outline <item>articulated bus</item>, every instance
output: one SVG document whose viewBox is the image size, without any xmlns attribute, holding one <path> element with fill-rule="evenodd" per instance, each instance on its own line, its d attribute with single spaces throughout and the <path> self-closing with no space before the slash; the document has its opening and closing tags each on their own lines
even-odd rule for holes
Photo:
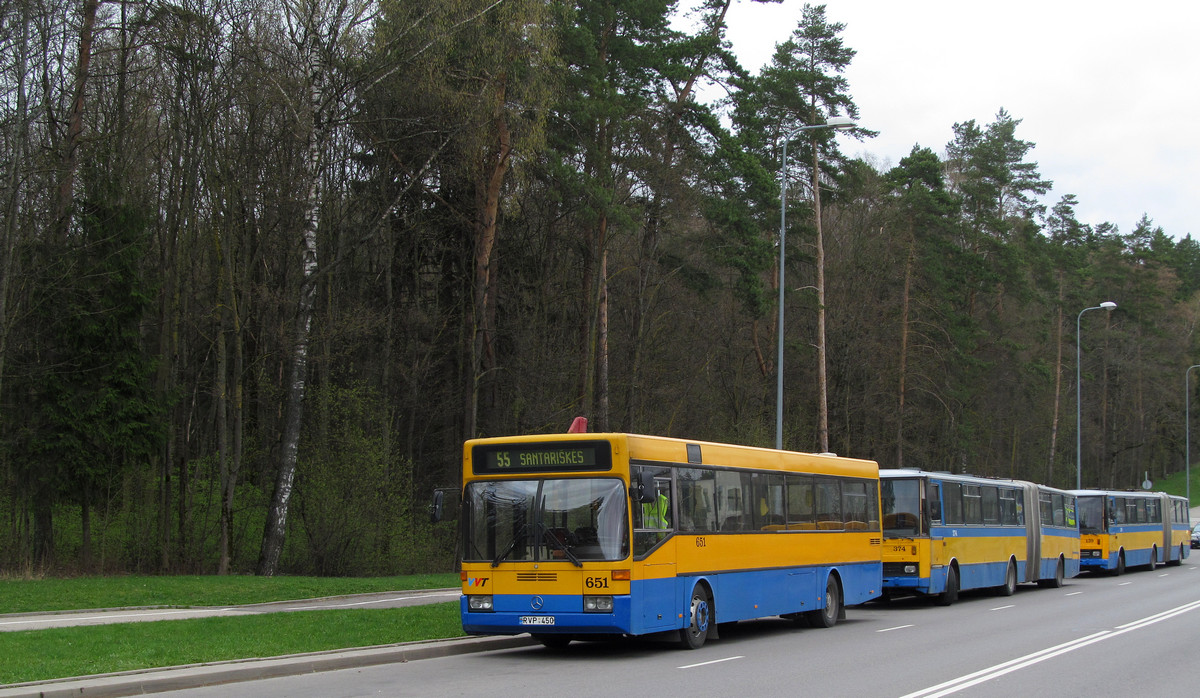
<svg viewBox="0 0 1200 698">
<path fill-rule="evenodd" d="M 717 623 L 779 615 L 820 627 L 833 626 L 849 607 L 882 594 L 881 537 L 877 464 L 872 461 L 628 434 L 570 433 L 471 440 L 465 443 L 461 527 L 462 626 L 468 634 L 530 634 L 548 647 L 561 647 L 576 639 L 662 634 L 692 649 L 717 636 Z"/>
<path fill-rule="evenodd" d="M 956 600 L 961 589 L 993 588 L 1002 595 L 1011 595 L 1019 582 L 1036 582 L 1042 586 L 1057 587 L 1080 572 L 1080 542 L 1074 494 L 1029 482 L 886 468 L 880 471 L 884 535 L 883 560 L 885 597 L 912 594 L 932 596 L 938 604 L 949 605 Z"/>
<path fill-rule="evenodd" d="M 1072 493 L 1078 497 L 1083 570 L 1101 571 L 1119 575 L 1129 566 L 1146 566 L 1152 570 L 1161 562 L 1177 565 L 1190 554 L 1189 509 L 1185 498 L 1158 492 L 1077 490 Z"/>
</svg>

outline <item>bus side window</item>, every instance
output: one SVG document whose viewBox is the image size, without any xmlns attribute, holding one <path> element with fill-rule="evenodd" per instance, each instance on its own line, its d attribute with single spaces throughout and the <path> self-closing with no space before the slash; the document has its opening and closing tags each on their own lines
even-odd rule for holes
<svg viewBox="0 0 1200 698">
<path fill-rule="evenodd" d="M 816 483 L 817 505 L 817 530 L 840 530 L 844 529 L 840 481 L 832 479 L 818 479 Z"/>
<path fill-rule="evenodd" d="M 681 532 L 715 532 L 715 510 L 713 505 L 715 484 L 714 486 L 714 471 L 698 468 L 682 468 L 676 471 L 679 488 L 679 512 L 680 516 L 677 527 Z"/>
<path fill-rule="evenodd" d="M 981 486 L 963 484 L 962 489 L 963 515 L 963 522 L 967 524 L 983 524 Z"/>
<path fill-rule="evenodd" d="M 1064 496 L 1060 494 L 1054 494 L 1052 499 L 1053 505 L 1053 524 L 1061 527 L 1066 525 L 1065 502 Z"/>
<path fill-rule="evenodd" d="M 1000 501 L 1000 513 L 1002 525 L 1024 525 L 1018 514 L 1019 507 L 1018 503 L 1019 497 L 1019 491 L 1007 488 L 1002 488 L 999 493 Z"/>
<path fill-rule="evenodd" d="M 1113 498 L 1108 500 L 1108 520 L 1110 525 L 1119 525 L 1125 523 L 1125 502 L 1124 498 Z"/>
<path fill-rule="evenodd" d="M 942 523 L 942 513 L 940 485 L 935 483 L 928 483 L 927 494 L 927 502 L 929 518 L 932 524 L 938 524 Z"/>
<path fill-rule="evenodd" d="M 945 482 L 947 483 L 942 483 L 944 511 L 943 512 L 943 521 L 948 525 L 960 525 L 964 523 L 962 484 L 958 483 Z"/>
<path fill-rule="evenodd" d="M 879 509 L 879 495 L 878 484 L 874 481 L 867 482 L 868 488 L 867 500 L 868 506 L 868 529 L 872 531 L 881 531 L 882 524 Z"/>
<path fill-rule="evenodd" d="M 1000 502 L 1000 491 L 996 486 L 986 485 L 981 488 L 982 517 L 984 523 L 994 525 L 1002 523 L 1001 519 Z"/>
<path fill-rule="evenodd" d="M 815 530 L 816 526 L 815 511 L 814 482 L 812 477 L 788 474 L 786 478 L 787 498 L 787 529 L 792 530 Z"/>
</svg>

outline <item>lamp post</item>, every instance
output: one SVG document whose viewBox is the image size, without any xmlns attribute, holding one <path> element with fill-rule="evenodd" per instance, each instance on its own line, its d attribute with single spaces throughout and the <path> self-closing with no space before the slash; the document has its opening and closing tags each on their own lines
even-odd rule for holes
<svg viewBox="0 0 1200 698">
<path fill-rule="evenodd" d="M 1191 507 L 1190 492 L 1190 380 L 1190 373 L 1193 369 L 1200 368 L 1200 365 L 1192 365 L 1185 372 L 1185 484 L 1186 495 L 1189 509 Z"/>
<path fill-rule="evenodd" d="M 781 215 L 779 249 L 779 279 L 777 358 L 776 366 L 777 378 L 776 427 L 775 449 L 782 449 L 783 371 L 784 343 L 784 317 L 786 214 L 787 171 L 788 166 L 787 153 L 787 144 L 801 132 L 820 129 L 844 129 L 851 128 L 856 124 L 848 117 L 836 117 L 831 117 L 824 123 L 799 127 L 785 134 L 782 141 L 781 172 Z M 814 198 L 819 194 L 814 191 Z"/>
<path fill-rule="evenodd" d="M 1104 309 L 1110 311 L 1117 307 L 1116 302 L 1106 301 L 1097 306 L 1083 309 L 1077 316 L 1077 331 L 1076 335 L 1077 351 L 1076 371 L 1077 375 L 1077 390 L 1076 394 L 1077 410 L 1077 476 L 1076 489 L 1082 489 L 1081 480 L 1081 449 L 1082 445 L 1081 434 L 1081 346 L 1080 338 L 1081 330 L 1081 318 L 1084 313 L 1091 310 Z"/>
</svg>

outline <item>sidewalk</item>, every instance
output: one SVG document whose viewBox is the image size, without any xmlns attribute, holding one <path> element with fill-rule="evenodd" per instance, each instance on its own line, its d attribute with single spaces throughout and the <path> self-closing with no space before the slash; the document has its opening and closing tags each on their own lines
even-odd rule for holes
<svg viewBox="0 0 1200 698">
<path fill-rule="evenodd" d="M 170 620 L 216 616 L 227 616 L 347 608 L 388 608 L 407 607 L 455 599 L 462 593 L 460 588 L 448 588 L 392 592 L 378 592 L 220 607 L 138 607 L 7 614 L 0 615 L 0 631 L 33 630 L 58 627 Z"/>
<path fill-rule="evenodd" d="M 251 659 L 145 670 L 0 686 L 0 698 L 52 698 L 73 696 L 106 697 L 127 696 L 310 673 L 450 656 L 478 652 L 536 645 L 536 641 L 527 635 L 518 636 L 471 637 L 397 644 L 357 649 L 331 651 L 262 659 Z"/>
<path fill-rule="evenodd" d="M 13 684 L 0 685 L 0 698 L 55 696 L 126 696 L 309 673 L 449 656 L 538 644 L 530 636 L 465 637 L 326 651 L 268 658 L 244 659 Z M 174 619 L 184 617 L 269 613 L 353 607 L 402 607 L 442 601 L 446 595 L 458 596 L 460 589 L 428 589 L 403 592 L 360 594 L 225 607 L 117 609 L 102 609 L 53 613 L 6 614 L 0 618 L 1 629 L 25 629 Z"/>
</svg>

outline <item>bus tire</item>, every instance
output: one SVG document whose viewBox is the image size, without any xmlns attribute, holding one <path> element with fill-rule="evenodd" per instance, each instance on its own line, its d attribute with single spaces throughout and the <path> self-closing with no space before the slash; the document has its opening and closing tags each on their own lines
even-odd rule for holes
<svg viewBox="0 0 1200 698">
<path fill-rule="evenodd" d="M 842 608 L 841 593 L 837 578 L 834 574 L 830 574 L 827 579 L 825 597 L 824 595 L 825 604 L 824 608 L 807 612 L 806 617 L 810 625 L 815 628 L 831 628 L 837 623 Z"/>
<path fill-rule="evenodd" d="M 935 603 L 940 606 L 949 606 L 958 600 L 959 586 L 957 568 L 951 565 L 947 573 L 945 589 L 935 597 Z"/>
<path fill-rule="evenodd" d="M 1063 586 L 1065 577 L 1065 566 L 1063 558 L 1061 556 L 1057 561 L 1054 577 L 1050 579 L 1038 580 L 1039 587 L 1047 588 L 1060 588 Z"/>
<path fill-rule="evenodd" d="M 1125 559 L 1124 552 L 1122 549 L 1118 554 L 1117 566 L 1113 572 L 1113 576 L 1121 576 L 1125 571 Z"/>
<path fill-rule="evenodd" d="M 1168 564 L 1172 566 L 1180 566 L 1184 558 L 1184 546 L 1181 544 L 1179 547 L 1178 556 L 1177 558 L 1170 560 Z"/>
<path fill-rule="evenodd" d="M 707 591 L 703 584 L 697 584 L 693 590 L 689 606 L 689 622 L 687 626 L 679 630 L 681 646 L 687 649 L 698 649 L 702 647 L 707 637 L 712 617 L 710 599 Z"/>
<path fill-rule="evenodd" d="M 1149 571 L 1153 571 L 1156 569 L 1158 562 L 1158 557 L 1157 546 L 1153 546 L 1151 552 L 1150 560 L 1147 567 Z"/>
<path fill-rule="evenodd" d="M 1010 560 L 1006 569 L 1005 582 L 996 588 L 997 595 L 1005 597 L 1012 596 L 1015 592 L 1018 583 L 1016 563 Z"/>
</svg>

